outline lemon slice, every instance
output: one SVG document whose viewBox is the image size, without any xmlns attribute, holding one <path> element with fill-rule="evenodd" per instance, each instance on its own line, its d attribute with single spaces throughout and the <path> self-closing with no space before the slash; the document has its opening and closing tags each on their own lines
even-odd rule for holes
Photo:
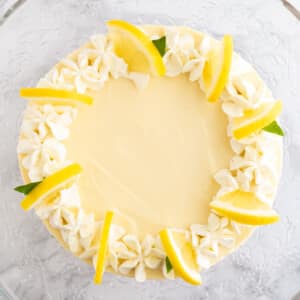
<svg viewBox="0 0 300 300">
<path fill-rule="evenodd" d="M 104 219 L 103 226 L 101 232 L 97 257 L 96 268 L 94 279 L 95 284 L 100 284 L 102 281 L 103 275 L 105 268 L 105 261 L 107 253 L 110 229 L 111 228 L 112 220 L 114 213 L 110 211 L 108 212 L 107 212 Z"/>
<path fill-rule="evenodd" d="M 278 101 L 263 104 L 263 105 L 256 109 L 252 110 L 245 111 L 244 116 L 235 118 L 233 120 L 233 134 L 236 139 L 241 139 L 248 136 L 253 133 L 264 128 L 275 120 L 282 110 L 282 102 L 278 100 Z"/>
<path fill-rule="evenodd" d="M 74 182 L 82 171 L 81 165 L 74 163 L 54 173 L 46 178 L 39 184 L 23 199 L 21 203 L 21 207 L 26 211 L 47 199 L 55 195 L 58 191 Z"/>
<path fill-rule="evenodd" d="M 93 102 L 93 98 L 85 94 L 77 93 L 73 91 L 63 90 L 48 88 L 20 88 L 20 96 L 34 102 L 43 104 L 47 103 L 59 105 L 76 105 L 80 103 L 91 105 Z"/>
<path fill-rule="evenodd" d="M 165 229 L 160 232 L 160 238 L 166 253 L 176 273 L 186 281 L 192 284 L 197 285 L 201 284 L 201 277 L 197 267 L 195 254 L 191 242 L 187 240 L 185 234 L 181 232 L 173 231 L 169 229 Z"/>
<path fill-rule="evenodd" d="M 210 203 L 210 207 L 214 210 L 219 214 L 233 220 L 243 224 L 252 225 L 264 225 L 273 223 L 279 220 L 279 216 L 271 207 L 260 200 L 254 193 L 237 190 L 221 196 L 219 200 L 215 200 Z"/>
<path fill-rule="evenodd" d="M 221 94 L 228 80 L 231 65 L 233 50 L 233 41 L 231 35 L 225 35 L 221 43 L 216 45 L 208 54 L 208 59 L 204 66 L 203 75 L 206 96 L 209 101 L 213 102 L 217 100 Z"/>
<path fill-rule="evenodd" d="M 109 33 L 109 37 L 113 43 L 116 54 L 124 59 L 128 65 L 130 71 L 146 73 L 151 73 L 152 75 L 156 75 L 163 76 L 166 70 L 161 56 L 159 52 L 150 39 L 147 35 L 135 26 L 127 22 L 120 20 L 111 20 L 106 23 L 108 27 Z"/>
</svg>

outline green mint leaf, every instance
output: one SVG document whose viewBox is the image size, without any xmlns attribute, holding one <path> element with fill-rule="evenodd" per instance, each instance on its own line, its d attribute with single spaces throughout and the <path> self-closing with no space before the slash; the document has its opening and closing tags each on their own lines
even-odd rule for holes
<svg viewBox="0 0 300 300">
<path fill-rule="evenodd" d="M 173 267 L 168 257 L 166 257 L 166 262 L 165 260 L 167 272 L 168 274 L 173 268 Z"/>
<path fill-rule="evenodd" d="M 152 40 L 152 42 L 155 46 L 159 52 L 162 57 L 163 57 L 166 52 L 166 37 L 164 36 L 160 38 L 155 40 Z"/>
<path fill-rule="evenodd" d="M 25 195 L 29 194 L 34 188 L 42 182 L 43 181 L 40 181 L 36 182 L 32 182 L 25 185 L 18 186 L 13 189 L 16 191 L 22 193 Z"/>
<path fill-rule="evenodd" d="M 267 126 L 263 128 L 263 130 L 268 132 L 282 136 L 284 136 L 284 133 L 282 129 L 276 121 L 274 121 L 268 125 Z"/>
</svg>

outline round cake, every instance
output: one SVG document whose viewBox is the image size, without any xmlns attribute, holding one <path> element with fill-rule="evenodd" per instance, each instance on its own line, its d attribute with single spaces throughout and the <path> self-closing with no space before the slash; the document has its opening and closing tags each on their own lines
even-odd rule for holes
<svg viewBox="0 0 300 300">
<path fill-rule="evenodd" d="M 239 247 L 250 235 L 256 227 L 277 221 L 279 217 L 271 207 L 276 194 L 282 164 L 282 130 L 276 120 L 281 110 L 282 103 L 275 99 L 255 70 L 233 50 L 232 36 L 226 35 L 219 41 L 205 33 L 184 27 L 150 25 L 136 26 L 120 20 L 107 21 L 108 33 L 92 36 L 87 43 L 60 61 L 40 80 L 35 88 L 22 88 L 20 94 L 29 101 L 23 118 L 18 147 L 19 164 L 25 184 L 15 189 L 25 194 L 21 206 L 26 210 L 33 208 L 49 231 L 66 250 L 95 267 L 95 282 L 100 283 L 104 270 L 134 277 L 138 282 L 151 278 L 159 279 L 180 277 L 192 284 L 201 284 L 200 272 L 208 268 Z"/>
</svg>

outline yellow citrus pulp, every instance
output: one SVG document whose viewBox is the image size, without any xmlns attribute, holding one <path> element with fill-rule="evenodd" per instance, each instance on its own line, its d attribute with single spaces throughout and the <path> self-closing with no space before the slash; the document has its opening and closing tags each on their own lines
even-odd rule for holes
<svg viewBox="0 0 300 300">
<path fill-rule="evenodd" d="M 255 194 L 251 192 L 247 192 L 240 190 L 235 190 L 237 191 L 230 192 L 222 196 L 217 200 L 215 200 L 210 203 L 210 207 L 214 210 L 219 214 L 240 223 L 250 225 L 264 225 L 268 224 L 273 223 L 279 220 L 279 216 L 270 206 L 260 200 Z"/>
<path fill-rule="evenodd" d="M 107 22 L 109 33 L 109 37 L 113 43 L 116 54 L 124 59 L 128 65 L 130 71 L 146 73 L 150 73 L 153 75 L 163 76 L 166 72 L 161 55 L 148 36 L 137 27 L 127 22 L 120 20 L 112 20 Z"/>
</svg>

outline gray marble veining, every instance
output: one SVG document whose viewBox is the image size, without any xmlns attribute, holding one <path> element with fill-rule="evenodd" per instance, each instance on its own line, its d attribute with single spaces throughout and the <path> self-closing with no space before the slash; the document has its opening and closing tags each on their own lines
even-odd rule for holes
<svg viewBox="0 0 300 300">
<path fill-rule="evenodd" d="M 205 299 L 242 300 L 246 299 L 281 300 L 298 299 L 296 295 L 300 290 L 300 196 L 298 189 L 300 182 L 300 55 L 300 23 L 279 0 L 209 0 L 203 1 L 187 0 L 37 0 L 0 0 L 0 87 L 0 277 L 19 299 L 25 300 L 54 299 L 98 300 L 103 299 L 183 299 L 192 300 Z M 229 257 L 203 274 L 204 284 L 199 287 L 191 287 L 179 280 L 168 282 L 151 281 L 141 284 L 129 279 L 107 274 L 101 287 L 92 284 L 93 269 L 63 250 L 49 234 L 33 213 L 24 214 L 19 207 L 20 196 L 13 192 L 13 187 L 21 182 L 15 152 L 20 122 L 25 104 L 18 96 L 19 87 L 33 85 L 54 63 L 83 42 L 92 34 L 104 30 L 104 21 L 111 18 L 123 18 L 132 22 L 147 23 L 184 24 L 213 33 L 217 37 L 230 32 L 234 37 L 236 50 L 252 63 L 272 90 L 275 96 L 282 99 L 284 103 L 282 122 L 286 134 L 284 147 L 285 151 L 283 173 L 275 206 L 281 216 L 281 221 L 277 224 L 258 229 L 245 245 Z"/>
<path fill-rule="evenodd" d="M 286 0 L 282 0 L 283 3 L 286 8 L 299 20 L 300 20 L 300 10 L 299 12 L 300 6 L 300 2 L 295 2 L 294 0 L 291 4 L 291 2 Z M 297 4 L 297 6 L 294 5 Z"/>
<path fill-rule="evenodd" d="M 9 17 L 24 3 L 25 3 L 26 0 L 5 0 L 0 3 L 0 25 L 2 25 L 8 18 Z"/>
</svg>

